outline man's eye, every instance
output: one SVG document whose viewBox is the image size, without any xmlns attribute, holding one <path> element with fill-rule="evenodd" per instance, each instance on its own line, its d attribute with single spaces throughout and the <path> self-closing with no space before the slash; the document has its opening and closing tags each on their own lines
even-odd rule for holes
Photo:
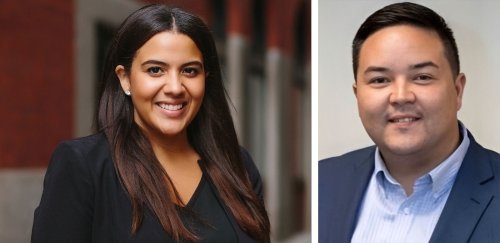
<svg viewBox="0 0 500 243">
<path fill-rule="evenodd" d="M 419 75 L 414 79 L 418 80 L 427 81 L 425 80 L 430 80 L 433 78 L 427 75 Z"/>
<path fill-rule="evenodd" d="M 160 74 L 161 72 L 162 71 L 160 67 L 151 67 L 146 70 L 151 74 Z"/>
<path fill-rule="evenodd" d="M 382 84 L 387 83 L 390 81 L 386 78 L 377 78 L 370 80 L 370 83 L 373 84 Z"/>
</svg>

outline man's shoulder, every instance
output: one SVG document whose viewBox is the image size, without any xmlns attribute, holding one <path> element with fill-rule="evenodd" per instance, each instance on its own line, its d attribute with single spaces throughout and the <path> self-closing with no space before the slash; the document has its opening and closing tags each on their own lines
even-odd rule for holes
<svg viewBox="0 0 500 243">
<path fill-rule="evenodd" d="M 319 166 L 320 172 L 322 168 L 339 167 L 352 166 L 353 163 L 357 162 L 361 162 L 365 161 L 374 154 L 375 150 L 375 146 L 371 146 L 367 147 L 352 151 L 339 156 L 323 159 L 319 161 Z"/>
<path fill-rule="evenodd" d="M 480 150 L 484 153 L 488 155 L 489 159 L 491 159 L 495 163 L 500 165 L 500 154 L 497 152 L 493 150 L 486 148 L 482 146 L 480 146 Z"/>
<path fill-rule="evenodd" d="M 500 154 L 497 152 L 483 147 L 483 152 L 487 154 L 489 159 L 492 161 L 494 167 L 500 168 Z"/>
<path fill-rule="evenodd" d="M 340 156 L 324 159 L 319 162 L 318 173 L 318 195 L 319 227 L 320 241 L 325 241 L 336 242 L 347 242 L 350 237 L 351 226 L 353 225 L 358 206 L 362 199 L 374 168 L 374 162 L 375 146 L 368 147 L 349 152 Z M 336 231 L 331 229 L 338 229 Z M 346 240 L 338 238 L 341 237 Z"/>
<path fill-rule="evenodd" d="M 490 149 L 484 147 L 480 144 L 470 135 L 471 141 L 471 143 L 467 152 L 466 157 L 465 159 L 469 158 L 474 158 L 474 162 L 476 163 L 478 162 L 475 160 L 481 159 L 479 160 L 484 160 L 484 162 L 489 161 L 489 162 L 495 169 L 495 171 L 500 171 L 500 154 L 497 152 Z"/>
</svg>

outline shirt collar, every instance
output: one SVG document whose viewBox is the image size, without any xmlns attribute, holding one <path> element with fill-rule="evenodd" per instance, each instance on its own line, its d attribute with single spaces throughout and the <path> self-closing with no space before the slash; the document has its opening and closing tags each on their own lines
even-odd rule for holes
<svg viewBox="0 0 500 243">
<path fill-rule="evenodd" d="M 430 176 L 432 183 L 432 188 L 434 197 L 438 197 L 444 193 L 447 189 L 452 188 L 447 185 L 453 182 L 460 167 L 467 151 L 470 143 L 467 130 L 463 124 L 459 120 L 459 129 L 462 140 L 460 144 L 455 151 L 436 167 L 428 173 L 416 180 L 418 181 L 426 177 Z M 380 154 L 379 148 L 376 146 L 375 156 L 374 175 L 378 184 L 382 187 L 385 195 L 386 181 L 394 185 L 400 185 L 392 176 L 389 172 Z"/>
<path fill-rule="evenodd" d="M 433 193 L 437 196 L 441 195 L 444 191 L 448 188 L 447 185 L 452 182 L 455 178 L 466 154 L 470 143 L 467 130 L 463 124 L 459 122 L 460 129 L 462 137 L 462 141 L 456 150 L 447 158 L 429 173 L 432 179 L 433 183 Z"/>
</svg>

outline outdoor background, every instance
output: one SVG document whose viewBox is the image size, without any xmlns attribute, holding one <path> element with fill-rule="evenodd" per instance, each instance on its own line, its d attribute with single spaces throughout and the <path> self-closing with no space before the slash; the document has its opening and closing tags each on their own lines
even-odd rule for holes
<svg viewBox="0 0 500 243">
<path fill-rule="evenodd" d="M 44 173 L 53 150 L 60 141 L 90 134 L 96 102 L 97 80 L 105 51 L 117 26 L 133 11 L 145 4 L 155 2 L 143 0 L 0 0 L 0 126 L 0 242 L 29 242 L 34 210 L 40 200 Z M 311 0 L 177 0 L 163 2 L 182 7 L 201 16 L 213 30 L 221 60 L 226 86 L 235 108 L 233 112 L 241 144 L 250 151 L 259 168 L 264 181 L 266 205 L 271 219 L 273 242 L 310 242 L 311 135 L 310 131 L 311 111 L 310 105 L 311 69 L 310 50 Z"/>
<path fill-rule="evenodd" d="M 354 1 L 342 0 L 319 0 L 318 5 L 318 78 L 318 140 L 318 158 L 321 159 L 333 156 L 337 156 L 355 149 L 373 144 L 364 129 L 358 116 L 356 100 L 352 90 L 354 80 L 352 68 L 351 43 L 357 30 L 364 20 L 371 14 L 384 6 L 398 1 L 381 1 L 360 0 Z M 500 1 L 441 0 L 439 1 L 414 1 L 432 9 L 444 18 L 454 32 L 460 55 L 461 71 L 465 73 L 467 78 L 462 108 L 459 114 L 459 118 L 482 145 L 500 153 L 500 82 L 499 78 L 500 62 L 500 46 L 498 41 L 500 37 Z"/>
</svg>

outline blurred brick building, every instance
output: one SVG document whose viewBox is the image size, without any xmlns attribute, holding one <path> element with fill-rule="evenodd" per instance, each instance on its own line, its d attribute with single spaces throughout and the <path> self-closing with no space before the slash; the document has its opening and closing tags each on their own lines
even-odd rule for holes
<svg viewBox="0 0 500 243">
<path fill-rule="evenodd" d="M 0 122 L 0 242 L 26 242 L 29 238 L 34 209 L 39 201 L 45 169 L 55 146 L 63 140 L 90 134 L 96 102 L 97 79 L 105 51 L 116 27 L 133 11 L 145 4 L 159 1 L 119 0 L 28 0 L 24 1 L 0 0 L 0 111 L 2 115 Z M 310 0 L 176 0 L 162 2 L 184 8 L 201 16 L 213 30 L 221 60 L 226 86 L 235 109 L 233 113 L 241 143 L 250 151 L 259 167 L 265 183 L 266 201 L 272 224 L 274 241 L 286 241 L 301 233 L 310 233 L 310 148 L 311 94 L 310 47 L 311 5 Z"/>
</svg>

